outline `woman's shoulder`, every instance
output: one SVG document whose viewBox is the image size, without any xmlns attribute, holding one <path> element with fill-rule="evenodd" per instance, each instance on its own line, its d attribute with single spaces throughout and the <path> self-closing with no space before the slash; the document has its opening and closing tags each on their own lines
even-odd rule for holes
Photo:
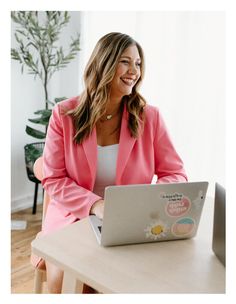
<svg viewBox="0 0 236 304">
<path fill-rule="evenodd" d="M 79 96 L 75 96 L 77 97 L 72 97 L 61 101 L 56 104 L 53 108 L 53 109 L 52 113 L 55 118 L 57 117 L 61 119 L 66 117 L 69 116 L 64 114 L 66 114 L 70 111 L 76 108 L 79 104 Z"/>
<path fill-rule="evenodd" d="M 67 111 L 72 110 L 78 106 L 79 102 L 79 96 L 75 96 L 77 97 L 72 97 L 59 102 L 57 105 L 59 109 L 60 108 L 61 111 Z"/>
<path fill-rule="evenodd" d="M 147 105 L 146 104 L 144 113 L 145 121 L 146 126 L 152 129 L 156 129 L 158 126 L 162 128 L 163 127 L 165 127 L 165 125 L 160 111 L 158 107 L 156 106 L 151 105 Z"/>
<path fill-rule="evenodd" d="M 152 118 L 156 120 L 158 115 L 159 115 L 159 108 L 155 106 L 148 104 L 147 104 L 144 109 L 145 116 L 149 119 L 153 119 Z"/>
</svg>

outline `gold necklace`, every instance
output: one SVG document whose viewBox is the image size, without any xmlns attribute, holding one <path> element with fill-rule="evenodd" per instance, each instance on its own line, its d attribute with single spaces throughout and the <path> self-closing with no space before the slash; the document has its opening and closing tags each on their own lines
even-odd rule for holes
<svg viewBox="0 0 236 304">
<path fill-rule="evenodd" d="M 119 109 L 116 113 L 110 114 L 105 115 L 105 118 L 101 118 L 100 120 L 101 122 L 105 122 L 110 120 L 118 114 L 120 113 L 121 109 Z"/>
<path fill-rule="evenodd" d="M 114 115 L 110 114 L 106 116 L 105 119 L 108 120 L 113 119 L 111 118 L 115 115 L 113 114 Z"/>
</svg>

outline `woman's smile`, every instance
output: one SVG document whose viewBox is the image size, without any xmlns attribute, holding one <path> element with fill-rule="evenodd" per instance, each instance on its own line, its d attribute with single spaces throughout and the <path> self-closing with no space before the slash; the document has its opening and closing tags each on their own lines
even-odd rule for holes
<svg viewBox="0 0 236 304">
<path fill-rule="evenodd" d="M 135 82 L 136 82 L 135 79 L 124 77 L 120 79 L 127 85 L 130 86 L 134 86 Z"/>
</svg>

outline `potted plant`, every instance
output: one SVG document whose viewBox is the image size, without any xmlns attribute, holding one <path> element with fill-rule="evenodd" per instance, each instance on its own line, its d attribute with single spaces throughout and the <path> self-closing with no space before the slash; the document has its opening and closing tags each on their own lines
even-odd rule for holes
<svg viewBox="0 0 236 304">
<path fill-rule="evenodd" d="M 44 11 L 40 12 L 36 11 L 13 11 L 11 14 L 11 19 L 17 26 L 14 34 L 16 39 L 17 47 L 11 49 L 11 58 L 19 62 L 22 74 L 26 71 L 33 76 L 40 79 L 44 93 L 43 108 L 33 112 L 39 118 L 27 119 L 32 123 L 45 126 L 45 132 L 38 130 L 27 125 L 26 128 L 26 133 L 34 138 L 42 140 L 46 138 L 47 129 L 53 106 L 58 102 L 66 98 L 65 97 L 55 98 L 49 101 L 48 86 L 49 82 L 54 74 L 67 66 L 76 56 L 80 48 L 80 36 L 72 37 L 66 52 L 63 46 L 59 46 L 59 39 L 63 29 L 67 26 L 70 20 L 70 14 L 66 11 Z M 33 174 L 33 165 L 36 159 L 43 153 L 44 142 L 39 142 L 33 143 L 25 146 L 25 157 L 27 173 L 29 179 L 37 184 L 39 182 Z"/>
</svg>

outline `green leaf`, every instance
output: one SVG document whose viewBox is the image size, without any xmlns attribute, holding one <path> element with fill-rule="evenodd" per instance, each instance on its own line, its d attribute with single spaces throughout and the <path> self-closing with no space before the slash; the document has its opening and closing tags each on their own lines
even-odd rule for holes
<svg viewBox="0 0 236 304">
<path fill-rule="evenodd" d="M 42 115 L 46 117 L 50 117 L 52 112 L 52 110 L 50 109 L 42 109 L 44 110 L 39 110 L 34 112 L 34 114 L 38 115 Z"/>
<path fill-rule="evenodd" d="M 49 121 L 51 116 L 52 110 L 50 109 L 42 109 L 44 110 L 39 110 L 35 112 L 33 113 L 37 115 L 42 115 L 39 118 L 29 119 L 28 120 L 33 123 L 38 124 L 45 125 L 43 126 L 48 126 Z"/>
<path fill-rule="evenodd" d="M 20 61 L 20 56 L 17 50 L 15 49 L 11 49 L 11 57 L 13 60 L 17 60 Z"/>
<path fill-rule="evenodd" d="M 50 116 L 48 119 L 44 117 L 40 117 L 42 118 L 28 119 L 28 120 L 33 123 L 37 124 L 41 124 L 42 125 L 47 126 L 49 122 L 49 120 Z"/>
<path fill-rule="evenodd" d="M 53 99 L 55 100 L 55 103 L 57 103 L 67 99 L 67 97 L 59 97 L 61 98 L 57 98 Z"/>
<path fill-rule="evenodd" d="M 25 130 L 27 134 L 33 137 L 38 139 L 42 139 L 46 138 L 46 134 L 43 132 L 32 128 L 28 126 L 26 126 L 26 130 Z"/>
</svg>

